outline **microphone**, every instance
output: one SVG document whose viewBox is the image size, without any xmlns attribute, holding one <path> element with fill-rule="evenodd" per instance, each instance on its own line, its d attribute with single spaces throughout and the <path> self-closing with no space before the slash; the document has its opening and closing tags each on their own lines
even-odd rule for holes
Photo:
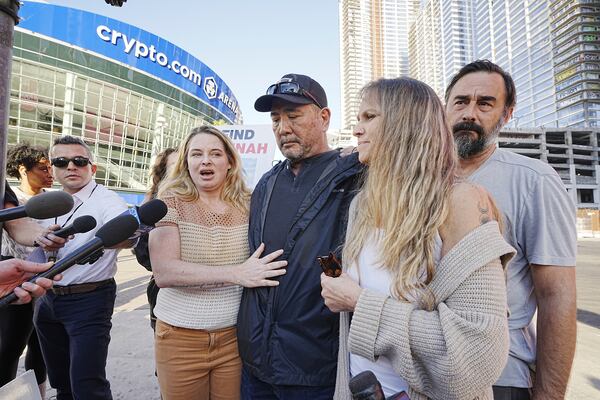
<svg viewBox="0 0 600 400">
<path fill-rule="evenodd" d="M 367 370 L 362 372 L 350 379 L 349 386 L 352 396 L 352 400 L 410 400 L 406 392 L 402 391 L 386 398 L 384 394 L 380 383 L 377 379 L 372 371 Z"/>
<path fill-rule="evenodd" d="M 136 219 L 131 215 L 120 215 L 107 222 L 96 232 L 95 237 L 80 246 L 59 260 L 48 270 L 31 277 L 28 281 L 35 283 L 35 280 L 42 277 L 50 279 L 98 251 L 106 247 L 111 247 L 126 240 L 135 232 L 139 225 Z M 4 307 L 18 299 L 16 294 L 13 292 L 0 298 L 0 308 Z"/>
<path fill-rule="evenodd" d="M 35 219 L 45 219 L 57 217 L 65 214 L 72 210 L 74 204 L 73 199 L 69 194 L 63 191 L 53 191 L 40 194 L 33 197 L 23 206 L 21 206 L 0 210 L 0 222 L 4 222 L 25 217 L 29 217 Z"/>
<path fill-rule="evenodd" d="M 368 370 L 360 373 L 352 378 L 349 383 L 349 387 L 352 394 L 352 400 L 386 400 L 381 386 L 373 372 Z"/>
<path fill-rule="evenodd" d="M 134 233 L 130 239 L 134 239 L 148 233 L 156 226 L 153 226 L 167 214 L 167 207 L 165 203 L 158 199 L 153 199 L 141 205 L 130 208 L 121 215 L 131 215 L 135 217 L 139 224 L 139 228 Z"/>
<path fill-rule="evenodd" d="M 62 238 L 65 238 L 71 235 L 88 232 L 96 227 L 97 223 L 94 217 L 87 215 L 78 217 L 74 220 L 72 224 L 55 231 L 51 232 L 53 234 Z"/>
<path fill-rule="evenodd" d="M 71 235 L 88 232 L 96 227 L 97 223 L 94 217 L 87 215 L 81 216 L 75 219 L 72 224 L 55 231 L 51 232 L 51 233 L 62 238 L 65 238 Z M 48 261 L 52 262 L 56 261 L 56 252 L 52 252 L 50 256 L 48 257 Z"/>
</svg>

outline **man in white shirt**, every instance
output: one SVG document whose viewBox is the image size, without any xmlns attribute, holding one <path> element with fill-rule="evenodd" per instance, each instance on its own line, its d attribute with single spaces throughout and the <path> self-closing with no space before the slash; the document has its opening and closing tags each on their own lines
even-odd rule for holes
<svg viewBox="0 0 600 400">
<path fill-rule="evenodd" d="M 63 280 L 35 304 L 34 320 L 47 366 L 51 386 L 57 389 L 57 400 L 78 399 L 112 399 L 109 382 L 106 378 L 105 369 L 110 335 L 111 321 L 116 293 L 116 285 L 113 278 L 116 272 L 116 261 L 118 249 L 105 249 L 103 255 L 94 262 L 81 265 L 75 265 L 63 273 Z M 45 221 L 49 224 L 57 224 L 64 227 L 72 223 L 75 218 L 85 215 L 92 215 L 97 221 L 96 228 L 88 232 L 78 234 L 56 253 L 56 258 L 60 259 L 93 238 L 97 230 L 110 220 L 127 210 L 127 205 L 117 194 L 96 183 L 93 178 L 96 168 L 89 148 L 81 139 L 64 135 L 56 140 L 49 151 L 55 179 L 63 186 L 63 190 L 73 196 L 74 204 L 72 211 L 60 217 Z"/>
</svg>

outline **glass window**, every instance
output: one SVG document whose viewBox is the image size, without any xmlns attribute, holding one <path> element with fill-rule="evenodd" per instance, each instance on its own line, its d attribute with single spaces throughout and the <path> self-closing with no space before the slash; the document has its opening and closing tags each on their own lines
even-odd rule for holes
<svg viewBox="0 0 600 400">
<path fill-rule="evenodd" d="M 35 52 L 39 52 L 40 50 L 40 38 L 30 35 L 24 35 L 22 40 L 22 44 L 23 48 L 35 51 Z"/>
<path fill-rule="evenodd" d="M 583 112 L 583 104 L 578 104 L 563 109 L 558 111 L 558 114 L 559 118 L 567 115 L 572 114 L 578 111 Z"/>
<path fill-rule="evenodd" d="M 89 81 L 87 87 L 88 85 L 88 93 L 100 94 L 101 93 L 102 85 L 97 82 L 93 81 Z"/>
<path fill-rule="evenodd" d="M 69 62 L 73 60 L 73 55 L 75 51 L 75 50 L 67 46 L 59 46 L 58 49 L 58 53 L 57 58 L 61 60 L 68 61 L 70 61 Z"/>
<path fill-rule="evenodd" d="M 111 98 L 105 97 L 103 96 L 101 100 L 102 103 L 101 106 L 100 112 L 103 117 L 108 118 L 112 118 L 113 116 L 113 102 Z"/>
<path fill-rule="evenodd" d="M 111 131 L 111 120 L 107 118 L 100 118 L 100 122 L 99 127 L 100 132 L 104 134 L 109 135 Z M 103 140 L 108 140 L 108 136 L 105 137 Z"/>
<path fill-rule="evenodd" d="M 98 114 L 99 110 L 100 95 L 94 93 L 88 92 L 86 102 L 86 111 L 89 113 Z"/>
<path fill-rule="evenodd" d="M 43 67 L 39 67 L 38 76 L 39 79 L 42 80 L 49 82 L 54 82 L 54 79 L 55 75 L 54 71 L 48 68 Z"/>
<path fill-rule="evenodd" d="M 125 121 L 125 115 L 127 106 L 125 102 L 118 101 L 114 103 L 115 109 L 115 113 L 114 118 L 117 120 L 121 121 Z"/>
<path fill-rule="evenodd" d="M 12 96 L 13 91 L 15 96 L 18 96 L 18 94 L 20 83 L 20 79 L 18 75 L 18 74 L 13 71 L 12 73 L 11 86 L 11 94 Z"/>
<path fill-rule="evenodd" d="M 76 76 L 75 79 L 75 83 L 74 87 L 78 89 L 84 91 L 88 91 L 92 89 L 88 88 L 87 83 L 88 83 L 86 79 L 82 77 L 78 76 Z"/>
<path fill-rule="evenodd" d="M 72 89 L 73 96 L 73 100 L 74 108 L 79 111 L 83 111 L 83 107 L 85 100 L 85 92 L 81 90 L 74 89 L 73 91 Z"/>
<path fill-rule="evenodd" d="M 58 54 L 58 45 L 48 40 L 42 40 L 41 42 L 41 46 L 40 51 L 47 56 L 55 58 Z"/>
<path fill-rule="evenodd" d="M 85 67 L 89 67 L 89 64 L 87 55 L 80 51 L 74 51 L 72 55 L 72 61 L 75 65 L 79 67 L 79 71 L 83 74 L 85 70 Z"/>
<path fill-rule="evenodd" d="M 35 75 L 27 75 L 23 74 L 25 75 L 21 78 L 21 92 L 28 93 L 37 93 L 38 87 L 38 82 L 36 79 L 29 77 L 32 76 L 37 76 Z"/>
<path fill-rule="evenodd" d="M 89 131 L 94 132 L 94 137 L 97 130 L 98 126 L 98 120 L 97 116 L 93 115 L 86 115 L 85 120 L 85 129 Z"/>
<path fill-rule="evenodd" d="M 54 89 L 55 90 L 54 95 L 54 105 L 57 107 L 62 107 L 64 106 L 65 94 L 65 86 L 61 85 L 56 85 Z"/>
<path fill-rule="evenodd" d="M 38 94 L 43 97 L 46 97 L 50 103 L 54 95 L 54 87 L 53 83 L 46 82 L 42 81 L 41 80 L 38 84 Z"/>
<path fill-rule="evenodd" d="M 83 124 L 83 115 L 79 113 L 73 113 L 72 122 L 73 127 L 82 128 Z M 81 132 L 81 131 L 79 128 L 79 132 Z"/>
<path fill-rule="evenodd" d="M 115 120 L 113 127 L 113 134 L 115 138 L 119 138 L 121 139 L 118 139 L 122 141 L 123 135 L 123 124 L 120 122 L 116 122 Z"/>
</svg>

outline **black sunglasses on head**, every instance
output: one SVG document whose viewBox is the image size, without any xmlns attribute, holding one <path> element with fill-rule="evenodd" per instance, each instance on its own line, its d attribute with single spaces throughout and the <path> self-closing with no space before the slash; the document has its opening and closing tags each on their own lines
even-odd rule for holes
<svg viewBox="0 0 600 400">
<path fill-rule="evenodd" d="M 77 156 L 78 157 L 70 158 L 62 157 L 52 158 L 51 161 L 52 166 L 59 168 L 66 168 L 71 161 L 76 167 L 82 167 L 86 166 L 91 163 L 90 159 L 85 157 Z"/>
<path fill-rule="evenodd" d="M 266 93 L 267 95 L 280 94 L 295 94 L 306 97 L 310 100 L 320 108 L 324 108 L 320 104 L 312 94 L 306 90 L 300 87 L 298 83 L 290 81 L 280 81 L 268 87 Z"/>
</svg>

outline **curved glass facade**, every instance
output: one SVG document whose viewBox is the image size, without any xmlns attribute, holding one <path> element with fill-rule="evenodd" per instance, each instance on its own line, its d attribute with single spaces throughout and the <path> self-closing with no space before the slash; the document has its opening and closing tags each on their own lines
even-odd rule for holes
<svg viewBox="0 0 600 400">
<path fill-rule="evenodd" d="M 15 30 L 9 122 L 9 144 L 27 142 L 38 145 L 49 146 L 56 136 L 69 135 L 82 137 L 92 148 L 98 168 L 95 178 L 98 182 L 121 192 L 139 193 L 146 190 L 149 172 L 154 157 L 162 148 L 177 146 L 192 128 L 203 123 L 222 124 L 241 123 L 241 115 L 234 97 L 214 72 L 208 77 L 197 74 L 198 85 L 194 85 L 192 67 L 199 63 L 197 59 L 183 58 L 181 48 L 177 54 L 186 64 L 179 63 L 181 73 L 169 82 L 164 75 L 170 72 L 165 69 L 163 76 L 152 75 L 141 63 L 140 58 L 131 53 L 134 66 L 81 47 L 28 29 L 27 18 Z M 83 22 L 91 17 L 102 18 L 97 15 L 62 7 L 26 2 L 22 10 L 31 12 L 48 10 L 75 13 Z M 126 26 L 130 35 L 133 30 L 146 34 L 143 45 L 152 47 L 152 39 L 156 37 L 138 29 L 119 22 L 120 32 Z M 104 28 L 114 21 L 103 17 Z"/>
</svg>

